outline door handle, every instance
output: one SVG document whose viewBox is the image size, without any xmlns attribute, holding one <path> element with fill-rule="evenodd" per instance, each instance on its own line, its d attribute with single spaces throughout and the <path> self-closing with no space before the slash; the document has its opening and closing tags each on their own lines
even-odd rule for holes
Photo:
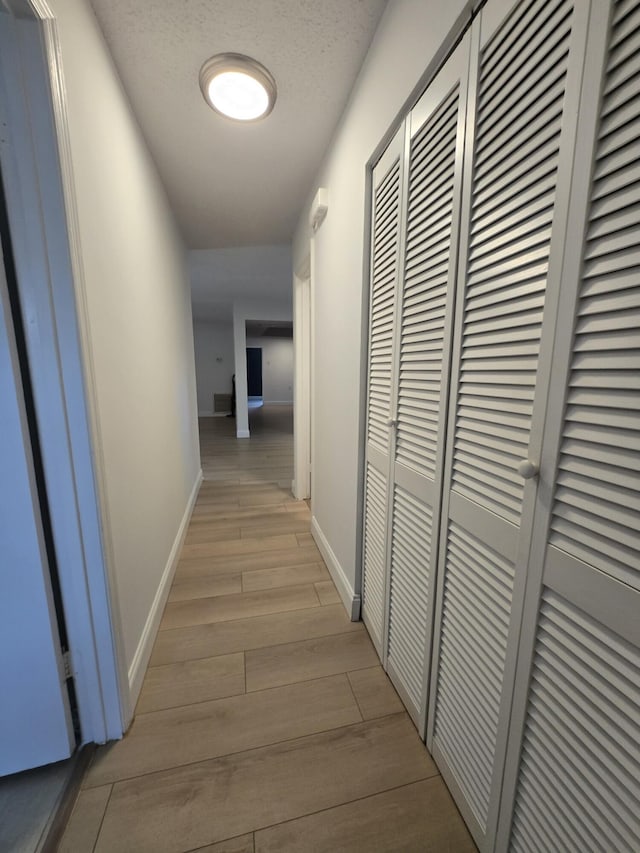
<svg viewBox="0 0 640 853">
<path fill-rule="evenodd" d="M 528 480 L 537 476 L 539 472 L 539 466 L 530 460 L 524 459 L 518 464 L 517 469 L 518 473 L 523 479 Z"/>
<path fill-rule="evenodd" d="M 387 427 L 392 428 L 396 427 L 398 423 L 397 419 L 389 419 L 387 422 Z"/>
</svg>

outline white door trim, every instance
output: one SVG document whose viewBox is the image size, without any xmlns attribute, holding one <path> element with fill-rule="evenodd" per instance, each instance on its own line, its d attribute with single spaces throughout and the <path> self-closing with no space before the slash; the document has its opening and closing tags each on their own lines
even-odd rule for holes
<svg viewBox="0 0 640 853">
<path fill-rule="evenodd" d="M 294 274 L 293 287 L 294 331 L 294 476 L 292 487 L 294 497 L 299 500 L 309 499 L 310 495 L 311 471 L 311 303 L 311 287 L 310 270 Z"/>
<path fill-rule="evenodd" d="M 41 443 L 71 656 L 83 742 L 101 742 L 120 737 L 131 714 L 129 694 L 104 489 L 103 456 L 95 396 L 85 286 L 66 107 L 66 95 L 55 19 L 44 0 L 9 0 L 4 36 L 0 62 L 0 84 L 10 133 L 0 147 L 23 312 L 27 315 L 27 341 L 38 420 L 47 427 L 41 430 Z"/>
</svg>

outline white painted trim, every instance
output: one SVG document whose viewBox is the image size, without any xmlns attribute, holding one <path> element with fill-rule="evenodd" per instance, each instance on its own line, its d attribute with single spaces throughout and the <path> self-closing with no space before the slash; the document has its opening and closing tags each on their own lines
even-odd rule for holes
<svg viewBox="0 0 640 853">
<path fill-rule="evenodd" d="M 248 397 L 246 351 L 247 347 L 246 338 L 246 319 L 243 313 L 234 305 L 233 320 L 234 348 L 234 364 L 236 403 L 235 413 L 236 419 L 236 438 L 250 438 L 248 419 Z"/>
<path fill-rule="evenodd" d="M 161 579 L 128 673 L 130 700 L 131 718 L 140 692 L 159 626 L 178 562 L 182 547 L 203 477 L 201 469 L 196 478 Z M 126 720 L 127 727 L 131 720 Z"/>
<path fill-rule="evenodd" d="M 321 553 L 339 594 L 347 613 L 352 621 L 360 621 L 361 600 L 360 594 L 356 594 L 329 543 L 319 525 L 314 515 L 311 521 L 311 533 Z"/>
<path fill-rule="evenodd" d="M 301 279 L 296 273 L 293 280 L 294 342 L 294 476 L 291 489 L 298 500 L 310 498 L 311 422 L 311 382 L 310 369 L 311 347 L 310 276 Z"/>
<path fill-rule="evenodd" d="M 111 568 L 109 523 L 105 513 L 103 463 L 98 423 L 85 296 L 85 286 L 66 109 L 66 95 L 55 19 L 44 0 L 14 0 L 10 9 L 20 35 L 19 61 L 9 76 L 12 101 L 12 124 L 31 127 L 31 145 L 20 146 L 19 156 L 14 156 L 5 176 L 13 187 L 11 200 L 24 219 L 14 224 L 14 239 L 27 247 L 27 257 L 47 258 L 45 278 L 23 277 L 23 286 L 30 289 L 33 310 L 38 312 L 39 335 L 31 340 L 30 359 L 39 358 L 34 381 L 42 390 L 36 403 L 47 423 L 43 456 L 50 494 L 56 548 L 60 553 L 59 570 L 83 740 L 99 742 L 121 737 L 128 701 L 125 660 L 115 581 Z M 10 63 L 9 51 L 5 51 L 4 62 Z M 34 285 L 44 281 L 48 287 Z"/>
</svg>

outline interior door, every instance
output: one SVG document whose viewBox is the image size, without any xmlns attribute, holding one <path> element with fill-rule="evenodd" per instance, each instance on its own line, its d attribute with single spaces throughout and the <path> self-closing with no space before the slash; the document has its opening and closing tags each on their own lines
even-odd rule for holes
<svg viewBox="0 0 640 853">
<path fill-rule="evenodd" d="M 538 501 L 520 653 L 498 850 L 528 851 L 536 849 L 640 851 L 640 136 L 640 1 L 595 4 L 581 113 L 585 117 L 578 136 L 571 215 L 574 225 L 564 262 L 563 289 L 555 343 L 555 365 L 539 476 L 545 488 Z"/>
<path fill-rule="evenodd" d="M 263 396 L 262 347 L 246 347 L 247 376 L 247 392 L 249 398 Z"/>
<path fill-rule="evenodd" d="M 461 252 L 452 364 L 451 389 L 440 540 L 438 594 L 428 744 L 481 850 L 492 850 L 495 837 L 524 586 L 537 484 L 532 459 L 537 459 L 544 420 L 555 315 L 546 303 L 547 284 L 552 279 L 559 289 L 558 265 L 565 240 L 567 182 L 570 176 L 589 4 L 557 0 L 489 0 L 474 25 L 475 57 L 471 73 L 468 119 L 474 129 L 465 171 Z"/>
<path fill-rule="evenodd" d="M 402 281 L 397 324 L 393 405 L 395 438 L 391 445 L 393 456 L 390 495 L 392 505 L 387 650 L 386 668 L 420 733 L 424 737 L 433 610 L 448 387 L 448 375 L 456 278 L 470 36 L 466 36 L 431 84 L 410 115 L 404 252 L 402 259 Z"/>
<path fill-rule="evenodd" d="M 388 591 L 389 515 L 388 511 L 392 430 L 392 381 L 394 374 L 394 344 L 398 291 L 397 287 L 401 242 L 401 197 L 404 169 L 404 126 L 395 136 L 373 171 L 373 192 L 369 337 L 367 386 L 365 480 L 364 507 L 362 616 L 381 660 L 385 663 L 386 618 Z"/>
<path fill-rule="evenodd" d="M 74 747 L 74 736 L 62 662 L 31 456 L 31 449 L 4 266 L 0 256 L 0 614 L 0 678 L 2 685 L 2 699 L 0 703 L 0 776 L 68 758 Z"/>
</svg>

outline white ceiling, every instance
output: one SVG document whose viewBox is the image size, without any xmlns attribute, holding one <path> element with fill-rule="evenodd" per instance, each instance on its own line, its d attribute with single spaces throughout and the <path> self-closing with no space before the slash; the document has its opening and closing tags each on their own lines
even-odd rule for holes
<svg viewBox="0 0 640 853">
<path fill-rule="evenodd" d="M 204 248 L 288 243 L 303 205 L 371 41 L 387 0 L 91 0 L 129 97 L 158 168 L 189 248 Z M 206 105 L 198 85 L 199 68 L 206 59 L 219 52 L 246 53 L 264 64 L 277 79 L 278 97 L 274 111 L 264 122 L 242 125 L 223 119 Z"/>
</svg>

